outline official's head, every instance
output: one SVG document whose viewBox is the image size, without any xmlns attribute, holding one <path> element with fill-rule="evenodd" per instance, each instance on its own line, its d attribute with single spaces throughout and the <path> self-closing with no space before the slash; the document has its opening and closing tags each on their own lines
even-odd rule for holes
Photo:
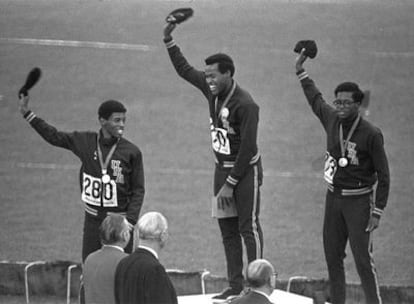
<svg viewBox="0 0 414 304">
<path fill-rule="evenodd" d="M 117 214 L 109 214 L 103 221 L 100 227 L 100 237 L 102 245 L 116 245 L 125 248 L 130 240 L 130 230 L 132 229 L 132 225 L 128 222 L 124 216 Z"/>
<path fill-rule="evenodd" d="M 334 92 L 335 94 L 334 106 L 336 107 L 336 111 L 340 119 L 344 120 L 348 118 L 353 118 L 359 112 L 359 108 L 364 97 L 364 94 L 356 83 L 350 82 L 345 82 L 340 84 L 336 87 Z"/>
<path fill-rule="evenodd" d="M 212 55 L 205 59 L 205 65 L 206 63 L 205 72 L 206 80 L 208 84 L 213 95 L 219 95 L 225 91 L 231 86 L 232 82 L 232 78 L 235 71 L 235 67 L 232 59 L 229 55 L 222 53 L 218 53 L 213 55 Z"/>
<path fill-rule="evenodd" d="M 161 213 L 157 212 L 148 212 L 142 216 L 139 220 L 137 225 L 139 240 L 139 245 L 148 245 L 155 249 L 162 249 L 165 245 L 168 238 L 168 223 L 165 217 Z M 156 248 L 152 247 L 155 246 Z"/>
<path fill-rule="evenodd" d="M 107 100 L 101 104 L 98 110 L 98 116 L 102 129 L 102 131 L 105 137 L 116 137 L 118 138 L 122 136 L 124 130 L 126 118 L 126 109 L 124 105 L 120 102 L 115 100 Z"/>
<path fill-rule="evenodd" d="M 256 259 L 249 264 L 246 271 L 246 278 L 249 285 L 252 289 L 256 289 L 265 292 L 269 295 L 273 292 L 276 284 L 276 274 L 274 268 L 270 262 L 264 259 Z"/>
</svg>

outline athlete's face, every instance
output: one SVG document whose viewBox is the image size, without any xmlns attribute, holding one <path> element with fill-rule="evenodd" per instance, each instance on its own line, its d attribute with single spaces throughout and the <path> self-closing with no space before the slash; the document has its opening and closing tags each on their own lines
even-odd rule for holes
<svg viewBox="0 0 414 304">
<path fill-rule="evenodd" d="M 108 119 L 100 118 L 100 121 L 102 128 L 103 133 L 105 137 L 122 137 L 125 125 L 126 119 L 126 113 L 119 112 L 115 112 L 111 114 L 111 115 Z"/>
<path fill-rule="evenodd" d="M 213 63 L 215 64 L 208 65 L 206 66 L 205 71 L 206 80 L 213 95 L 218 95 L 223 92 L 227 89 L 229 83 L 231 83 L 231 75 L 229 70 L 224 73 L 219 72 L 218 63 Z"/>
<path fill-rule="evenodd" d="M 337 115 L 338 115 L 341 120 L 347 119 L 347 118 L 355 116 L 358 113 L 359 109 L 359 103 L 355 102 L 352 96 L 352 92 L 338 92 L 336 96 L 336 100 L 333 103 L 336 108 Z"/>
</svg>

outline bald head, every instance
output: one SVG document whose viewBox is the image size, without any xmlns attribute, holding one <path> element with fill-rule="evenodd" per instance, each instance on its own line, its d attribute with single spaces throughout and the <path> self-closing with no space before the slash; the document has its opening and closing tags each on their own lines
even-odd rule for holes
<svg viewBox="0 0 414 304">
<path fill-rule="evenodd" d="M 251 262 L 248 266 L 246 273 L 247 281 L 252 288 L 270 287 L 274 288 L 274 284 L 272 281 L 274 277 L 274 272 L 275 274 L 274 268 L 271 263 L 264 259 L 258 259 Z"/>
</svg>

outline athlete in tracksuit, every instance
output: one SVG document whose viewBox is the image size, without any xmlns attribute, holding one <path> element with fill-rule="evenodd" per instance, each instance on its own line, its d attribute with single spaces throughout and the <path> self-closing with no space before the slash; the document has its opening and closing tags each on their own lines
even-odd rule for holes
<svg viewBox="0 0 414 304">
<path fill-rule="evenodd" d="M 232 295 L 239 294 L 243 288 L 243 263 L 242 236 L 245 243 L 249 262 L 262 257 L 263 247 L 263 236 L 259 220 L 260 186 L 262 182 L 262 173 L 261 160 L 257 145 L 257 131 L 259 116 L 259 107 L 253 100 L 249 93 L 239 87 L 233 79 L 234 67 L 232 60 L 227 54 L 216 54 L 206 59 L 206 71 L 197 70 L 189 64 L 170 35 L 175 26 L 168 24 L 164 33 L 164 40 L 171 60 L 178 74 L 196 87 L 201 90 L 208 102 L 210 118 L 210 128 L 212 139 L 212 145 L 216 163 L 214 177 L 214 195 L 225 197 L 231 195 L 235 202 L 238 216 L 220 219 L 218 221 L 222 236 L 226 256 L 229 285 L 219 297 L 224 299 Z M 225 63 L 232 68 L 225 71 L 218 71 L 220 63 Z M 216 77 L 226 78 L 224 88 L 219 86 L 224 83 L 214 77 Z M 229 190 L 226 196 L 222 193 Z"/>
<path fill-rule="evenodd" d="M 89 254 L 101 248 L 99 233 L 99 226 L 108 213 L 117 213 L 125 216 L 128 221 L 133 225 L 137 222 L 144 197 L 144 176 L 142 154 L 138 147 L 122 137 L 124 122 L 114 123 L 108 127 L 113 119 L 125 117 L 125 108 L 120 102 L 111 100 L 103 103 L 99 109 L 99 117 L 102 127 L 99 132 L 61 132 L 37 116 L 27 108 L 28 97 L 23 97 L 21 101 L 21 111 L 24 117 L 41 137 L 51 144 L 71 151 L 81 160 L 82 164 L 80 170 L 80 182 L 81 196 L 85 209 L 83 237 L 82 258 L 83 262 Z M 132 237 L 125 251 L 129 254 L 132 250 Z"/>
<path fill-rule="evenodd" d="M 348 82 L 340 84 L 335 90 L 335 108 L 327 104 L 319 91 L 302 66 L 307 57 L 302 52 L 298 57 L 296 63 L 296 70 L 306 97 L 314 113 L 320 120 L 327 134 L 327 147 L 324 176 L 328 187 L 326 198 L 323 233 L 324 249 L 329 275 L 332 304 L 345 304 L 346 288 L 344 266 L 345 250 L 348 239 L 350 244 L 367 303 L 372 304 L 381 303 L 377 278 L 372 252 L 372 231 L 378 227 L 379 221 L 387 202 L 390 182 L 388 163 L 384 147 L 383 136 L 380 130 L 361 117 L 359 110 L 364 94 L 355 83 Z"/>
</svg>

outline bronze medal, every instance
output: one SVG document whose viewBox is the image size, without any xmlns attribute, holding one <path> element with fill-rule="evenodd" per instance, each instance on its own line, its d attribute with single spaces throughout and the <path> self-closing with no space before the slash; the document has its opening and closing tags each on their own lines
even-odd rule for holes
<svg viewBox="0 0 414 304">
<path fill-rule="evenodd" d="M 343 157 L 341 157 L 338 162 L 339 166 L 343 168 L 347 166 L 348 165 L 348 161 L 347 158 Z"/>
<path fill-rule="evenodd" d="M 361 118 L 360 114 L 359 113 L 357 117 L 355 120 L 352 125 L 351 129 L 345 141 L 344 142 L 343 135 L 343 131 L 342 124 L 339 125 L 339 137 L 341 153 L 341 158 L 339 158 L 338 162 L 339 166 L 343 168 L 347 166 L 348 164 L 348 160 L 346 157 L 345 149 L 348 147 L 348 143 L 352 136 Z"/>
</svg>

